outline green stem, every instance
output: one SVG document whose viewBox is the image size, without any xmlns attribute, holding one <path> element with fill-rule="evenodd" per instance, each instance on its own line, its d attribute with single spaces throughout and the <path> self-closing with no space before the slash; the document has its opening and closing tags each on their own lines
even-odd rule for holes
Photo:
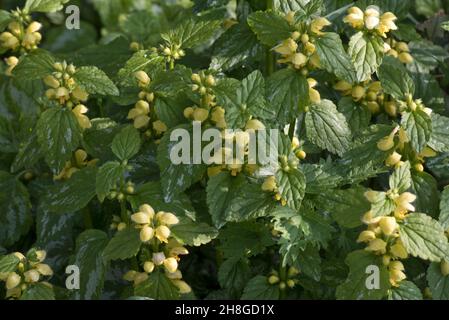
<svg viewBox="0 0 449 320">
<path fill-rule="evenodd" d="M 170 70 L 174 70 L 175 66 L 175 63 L 173 59 L 171 59 L 170 62 Z"/>
<path fill-rule="evenodd" d="M 88 207 L 85 207 L 82 211 L 83 219 L 85 228 L 88 229 L 93 229 L 93 223 L 90 211 Z"/>
<path fill-rule="evenodd" d="M 286 284 L 287 280 L 287 267 L 281 265 L 279 269 L 279 276 L 280 280 Z M 282 300 L 286 298 L 286 292 L 287 288 L 283 289 L 285 290 L 280 290 L 280 299 Z"/>
<path fill-rule="evenodd" d="M 295 134 L 296 130 L 296 120 L 295 120 L 291 122 L 289 128 L 289 136 L 290 140 L 292 140 Z"/>
</svg>

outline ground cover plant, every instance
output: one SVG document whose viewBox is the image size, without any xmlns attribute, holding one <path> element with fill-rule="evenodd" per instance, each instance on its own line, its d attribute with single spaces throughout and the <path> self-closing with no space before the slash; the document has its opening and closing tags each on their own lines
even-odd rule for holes
<svg viewBox="0 0 449 320">
<path fill-rule="evenodd" d="M 0 9 L 0 298 L 9 299 L 421 299 L 448 300 L 449 294 L 449 117 L 447 93 L 449 86 L 449 1 L 445 0 L 265 0 L 78 0 L 4 0 Z M 202 130 L 218 129 L 220 142 L 234 143 L 244 149 L 243 162 L 221 164 L 195 160 L 207 143 L 200 140 L 181 165 L 172 160 L 176 143 L 171 136 L 181 128 L 195 137 L 195 124 Z M 276 128 L 277 153 L 269 164 L 250 161 L 249 136 Z M 223 146 L 218 155 L 234 159 L 234 152 Z"/>
</svg>

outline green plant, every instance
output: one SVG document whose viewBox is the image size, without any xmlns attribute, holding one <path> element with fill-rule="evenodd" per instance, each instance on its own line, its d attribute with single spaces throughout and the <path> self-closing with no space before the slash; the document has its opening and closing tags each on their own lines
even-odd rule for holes
<svg viewBox="0 0 449 320">
<path fill-rule="evenodd" d="M 424 1 L 374 0 L 370 1 L 290 0 L 172 1 L 94 0 L 90 1 L 28 0 L 17 9 L 11 0 L 0 12 L 0 53 L 4 58 L 0 81 L 0 280 L 5 281 L 0 296 L 10 299 L 195 298 L 203 299 L 449 299 L 449 191 L 448 185 L 449 123 L 447 104 L 447 22 L 448 0 L 435 7 Z M 184 165 L 172 161 L 176 142 L 171 137 L 179 128 L 195 137 L 195 124 L 203 129 L 219 129 L 219 142 L 235 144 L 244 150 L 243 162 L 220 163 L 197 161 L 207 143 L 195 140 Z M 269 165 L 251 161 L 250 136 L 276 128 L 277 154 Z M 82 19 L 80 30 L 66 30 L 61 9 L 68 3 L 81 7 Z M 66 266 L 79 267 L 79 288 L 66 288 Z M 212 158 L 234 159 L 237 155 L 225 145 Z"/>
</svg>

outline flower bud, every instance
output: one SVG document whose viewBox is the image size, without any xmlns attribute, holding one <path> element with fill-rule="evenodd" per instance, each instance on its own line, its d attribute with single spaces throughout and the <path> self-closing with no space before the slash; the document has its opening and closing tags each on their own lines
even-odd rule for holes
<svg viewBox="0 0 449 320">
<path fill-rule="evenodd" d="M 296 284 L 294 280 L 290 279 L 287 281 L 287 286 L 290 288 L 294 288 Z"/>
<path fill-rule="evenodd" d="M 398 241 L 390 248 L 390 252 L 394 257 L 402 259 L 406 259 L 408 257 L 408 253 L 402 243 Z"/>
<path fill-rule="evenodd" d="M 274 176 L 269 176 L 271 177 L 266 178 L 264 182 L 261 187 L 263 191 L 269 192 L 273 192 L 277 189 L 276 180 Z"/>
<path fill-rule="evenodd" d="M 44 264 L 40 263 L 35 266 L 36 269 L 41 275 L 46 276 L 51 276 L 53 275 L 53 271 L 49 265 L 48 264 Z"/>
<path fill-rule="evenodd" d="M 368 242 L 372 241 L 372 240 L 376 239 L 376 235 L 373 231 L 365 230 L 367 231 L 363 231 L 359 236 L 357 240 L 357 243 Z"/>
<path fill-rule="evenodd" d="M 164 253 L 163 252 L 159 252 L 157 253 L 153 253 L 153 255 L 152 260 L 155 265 L 158 266 L 162 265 L 164 261 L 166 258 Z"/>
<path fill-rule="evenodd" d="M 168 279 L 174 280 L 178 280 L 182 279 L 182 274 L 180 270 L 176 270 L 175 272 L 171 273 L 166 270 L 165 274 Z"/>
<path fill-rule="evenodd" d="M 265 129 L 265 125 L 260 121 L 256 119 L 252 119 L 248 121 L 245 127 L 245 130 L 263 130 Z"/>
<path fill-rule="evenodd" d="M 169 225 L 174 225 L 179 223 L 179 219 L 173 214 L 168 212 L 159 212 L 156 216 L 160 224 L 166 225 L 171 226 Z"/>
<path fill-rule="evenodd" d="M 13 272 L 11 272 L 8 276 L 6 280 L 6 288 L 9 290 L 16 288 L 20 283 L 21 282 L 21 278 L 17 273 Z"/>
<path fill-rule="evenodd" d="M 445 277 L 449 275 L 449 262 L 445 260 L 443 260 L 440 265 L 441 274 Z"/>
<path fill-rule="evenodd" d="M 418 163 L 417 162 L 414 166 L 414 169 L 418 172 L 424 172 L 424 168 L 425 169 L 423 165 L 424 164 Z"/>
<path fill-rule="evenodd" d="M 352 92 L 351 94 L 353 98 L 357 101 L 361 100 L 364 96 L 366 92 L 365 88 L 359 85 L 352 88 Z"/>
<path fill-rule="evenodd" d="M 176 259 L 172 257 L 168 258 L 163 261 L 163 264 L 166 269 L 169 273 L 173 273 L 177 270 L 178 266 L 178 263 Z"/>
<path fill-rule="evenodd" d="M 148 224 L 151 222 L 151 218 L 150 217 L 147 213 L 142 212 L 138 212 L 132 215 L 131 216 L 131 220 L 136 223 L 139 224 Z"/>
<path fill-rule="evenodd" d="M 161 242 L 167 243 L 168 241 L 168 237 L 169 237 L 171 233 L 169 228 L 166 226 L 160 226 L 156 228 L 155 233 L 156 238 Z"/>
<path fill-rule="evenodd" d="M 180 294 L 187 294 L 191 292 L 192 290 L 190 286 L 184 281 L 180 280 L 172 280 L 172 282 L 179 290 Z"/>
<path fill-rule="evenodd" d="M 144 71 L 137 71 L 135 74 L 136 79 L 143 85 L 146 86 L 150 84 L 151 80 L 147 73 Z"/>
<path fill-rule="evenodd" d="M 28 26 L 26 31 L 28 32 L 26 33 L 33 33 L 38 31 L 42 28 L 42 24 L 38 22 L 35 21 L 33 22 Z"/>
<path fill-rule="evenodd" d="M 291 34 L 291 38 L 296 41 L 297 40 L 301 37 L 301 33 L 297 31 L 295 31 Z"/>
<path fill-rule="evenodd" d="M 148 274 L 143 272 L 141 273 L 136 273 L 135 277 L 134 278 L 134 285 L 136 286 L 141 283 L 147 280 L 148 278 Z"/>
<path fill-rule="evenodd" d="M 26 282 L 30 283 L 34 283 L 39 281 L 40 275 L 38 271 L 33 269 L 32 270 L 26 271 L 24 274 L 24 278 Z"/>
<path fill-rule="evenodd" d="M 382 262 L 384 266 L 388 266 L 390 264 L 391 260 L 391 256 L 387 255 L 383 255 L 382 260 Z"/>
<path fill-rule="evenodd" d="M 167 131 L 168 129 L 166 125 L 162 121 L 158 120 L 154 122 L 153 121 L 153 126 L 154 130 L 158 133 L 163 133 Z"/>
<path fill-rule="evenodd" d="M 148 226 L 145 226 L 141 229 L 140 234 L 140 239 L 142 242 L 146 242 L 150 241 L 153 238 L 154 234 L 154 229 Z"/>
<path fill-rule="evenodd" d="M 148 261 L 144 263 L 144 269 L 146 273 L 152 273 L 154 271 L 155 265 L 152 261 Z"/>
<path fill-rule="evenodd" d="M 118 223 L 117 227 L 117 231 L 121 231 L 125 229 L 126 229 L 127 225 L 127 224 L 123 222 L 119 222 L 121 223 Z"/>
<path fill-rule="evenodd" d="M 211 86 L 215 86 L 216 84 L 215 78 L 211 75 L 208 75 L 206 79 L 206 84 L 211 87 Z"/>
<path fill-rule="evenodd" d="M 24 261 L 26 258 L 22 253 L 18 252 L 14 252 L 13 255 L 19 259 L 20 261 Z"/>
<path fill-rule="evenodd" d="M 199 74 L 194 73 L 193 75 L 192 73 L 191 80 L 197 84 L 201 84 L 201 78 Z"/>
<path fill-rule="evenodd" d="M 352 92 L 352 85 L 350 83 L 343 80 L 341 80 L 334 85 L 334 89 L 340 91 L 347 91 L 351 90 Z"/>
<path fill-rule="evenodd" d="M 39 250 L 35 251 L 37 261 L 41 262 L 45 260 L 46 256 L 46 251 L 44 250 Z"/>
<path fill-rule="evenodd" d="M 402 157 L 403 156 L 396 152 L 395 152 L 389 156 L 386 161 L 386 165 L 391 167 L 394 166 L 399 163 Z"/>
<path fill-rule="evenodd" d="M 44 83 L 48 86 L 55 89 L 59 87 L 60 87 L 60 83 L 54 76 L 50 75 L 49 75 L 44 78 Z"/>
<path fill-rule="evenodd" d="M 384 240 L 380 239 L 375 239 L 371 241 L 368 246 L 365 250 L 375 252 L 377 252 L 381 254 L 385 254 L 386 252 L 386 248 L 387 244 Z"/>
<path fill-rule="evenodd" d="M 196 108 L 194 111 L 193 115 L 193 119 L 196 121 L 198 121 L 203 122 L 207 120 L 209 116 L 209 111 L 205 109 L 201 108 Z"/>
<path fill-rule="evenodd" d="M 381 139 L 377 144 L 377 148 L 382 151 L 387 151 L 391 150 L 394 146 L 395 145 L 394 140 L 394 136 L 388 136 L 386 137 Z"/>
<path fill-rule="evenodd" d="M 398 58 L 401 62 L 405 64 L 409 64 L 413 62 L 414 60 L 410 53 L 406 52 L 403 52 L 399 54 Z"/>
<path fill-rule="evenodd" d="M 278 276 L 274 275 L 271 275 L 268 279 L 269 284 L 273 285 L 279 282 L 279 280 L 280 280 Z"/>
<path fill-rule="evenodd" d="M 149 113 L 150 111 L 150 107 L 149 103 L 143 100 L 139 100 L 136 104 L 135 107 L 141 114 L 145 114 L 145 115 Z"/>
<path fill-rule="evenodd" d="M 84 102 L 88 100 L 89 94 L 84 90 L 80 87 L 78 86 L 71 93 L 74 98 L 82 102 Z"/>
<path fill-rule="evenodd" d="M 398 225 L 395 218 L 393 217 L 382 217 L 379 223 L 379 225 L 382 231 L 385 235 L 390 236 L 397 230 L 398 226 Z"/>
<path fill-rule="evenodd" d="M 183 113 L 185 118 L 190 119 L 193 117 L 194 112 L 194 108 L 190 107 L 188 107 L 184 109 Z"/>
<path fill-rule="evenodd" d="M 186 255 L 190 252 L 184 247 L 178 246 L 180 247 L 175 247 L 170 250 L 170 256 Z"/>
<path fill-rule="evenodd" d="M 123 279 L 126 281 L 134 281 L 135 278 L 137 274 L 137 272 L 133 270 L 132 270 L 128 271 L 128 272 L 124 274 Z"/>
</svg>

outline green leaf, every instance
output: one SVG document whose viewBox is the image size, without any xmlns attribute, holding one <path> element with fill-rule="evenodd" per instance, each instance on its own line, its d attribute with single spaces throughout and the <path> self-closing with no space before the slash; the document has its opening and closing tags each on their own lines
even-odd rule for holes
<svg viewBox="0 0 449 320">
<path fill-rule="evenodd" d="M 341 155 L 348 150 L 351 142 L 351 132 L 345 118 L 337 109 L 331 100 L 323 100 L 318 104 L 312 105 L 306 114 L 305 119 L 307 137 L 311 142 L 324 149 L 336 154 Z"/>
<path fill-rule="evenodd" d="M 239 257 L 232 257 L 223 262 L 220 267 L 218 273 L 218 280 L 222 288 L 229 289 L 239 292 L 241 292 L 245 286 L 251 275 L 249 264 L 247 259 L 243 259 Z"/>
<path fill-rule="evenodd" d="M 440 46 L 434 44 L 428 40 L 424 40 L 420 41 L 414 41 L 409 43 L 410 53 L 414 59 L 414 61 L 407 68 L 413 72 L 428 73 L 436 69 L 440 65 L 445 63 L 445 62 L 449 57 L 449 53 Z"/>
<path fill-rule="evenodd" d="M 210 242 L 218 236 L 218 231 L 214 228 L 210 226 L 205 223 L 201 223 L 190 221 L 187 219 L 182 219 L 180 223 L 171 227 L 171 231 L 173 236 L 180 242 L 187 245 L 192 246 L 199 246 L 204 245 Z"/>
<path fill-rule="evenodd" d="M 37 283 L 31 285 L 25 290 L 20 298 L 20 300 L 55 300 L 55 295 L 53 289 L 50 285 L 42 283 Z"/>
<path fill-rule="evenodd" d="M 198 46 L 208 41 L 211 37 L 217 33 L 221 26 L 222 21 L 220 20 L 192 19 L 188 19 L 177 27 L 176 29 L 172 30 L 167 34 L 161 36 L 166 40 L 173 44 L 177 44 L 184 48 L 193 48 Z"/>
<path fill-rule="evenodd" d="M 274 242 L 269 231 L 265 225 L 252 220 L 251 222 L 235 223 L 229 223 L 225 228 L 221 229 L 219 235 L 220 245 L 219 247 L 223 252 L 224 257 L 228 258 L 232 257 L 255 256 L 261 253 L 268 247 L 274 244 Z"/>
<path fill-rule="evenodd" d="M 427 281 L 429 285 L 430 290 L 432 294 L 432 300 L 449 300 L 449 276 L 444 276 L 441 272 L 440 263 L 431 263 L 427 271 Z"/>
<path fill-rule="evenodd" d="M 27 0 L 25 4 L 24 10 L 28 13 L 37 12 L 48 13 L 62 10 L 63 8 L 63 4 L 67 3 L 70 0 Z"/>
<path fill-rule="evenodd" d="M 428 114 L 421 110 L 417 110 L 410 112 L 405 112 L 402 117 L 401 125 L 406 132 L 411 144 L 415 151 L 419 153 L 424 149 L 431 138 L 432 126 L 432 120 Z"/>
<path fill-rule="evenodd" d="M 139 131 L 132 126 L 127 126 L 121 130 L 119 134 L 116 135 L 112 143 L 112 150 L 119 160 L 123 161 L 128 160 L 135 156 L 138 153 L 141 146 L 141 140 L 140 136 Z"/>
<path fill-rule="evenodd" d="M 375 217 L 386 216 L 390 214 L 391 214 L 391 212 L 395 210 L 396 206 L 395 202 L 384 192 L 377 192 L 376 196 L 372 203 L 371 204 L 371 208 L 372 216 Z"/>
<path fill-rule="evenodd" d="M 40 80 L 54 71 L 53 66 L 55 62 L 54 58 L 52 57 L 50 53 L 44 50 L 39 49 L 28 54 L 21 59 L 18 65 L 14 68 L 13 73 L 14 77 L 19 81 Z"/>
<path fill-rule="evenodd" d="M 355 67 L 357 78 L 357 82 L 362 82 L 371 78 L 371 75 L 376 72 L 379 66 L 381 65 L 384 53 L 383 40 L 379 36 L 366 34 L 362 32 L 359 32 L 351 37 L 349 45 L 349 54 Z"/>
<path fill-rule="evenodd" d="M 46 161 L 55 174 L 59 174 L 65 166 L 66 162 L 70 160 L 72 156 L 72 152 L 76 150 L 81 141 L 81 130 L 74 114 L 68 109 L 60 107 L 55 107 L 45 111 L 41 116 L 37 124 L 37 135 L 39 143 L 45 156 Z"/>
<path fill-rule="evenodd" d="M 262 48 L 259 44 L 255 35 L 249 28 L 246 23 L 241 23 L 232 27 L 228 30 L 218 39 L 214 45 L 214 52 L 212 57 L 211 68 L 213 69 L 227 71 L 232 70 L 241 66 L 251 59 L 252 59 L 260 54 Z"/>
<path fill-rule="evenodd" d="M 13 176 L 5 172 L 0 171 L 0 246 L 8 247 L 12 245 L 28 232 L 32 222 L 30 197 L 27 188 L 18 180 Z"/>
<path fill-rule="evenodd" d="M 84 88 L 88 93 L 93 94 L 119 96 L 119 90 L 115 85 L 104 72 L 98 68 L 93 66 L 87 67 L 79 67 L 73 77 L 78 85 Z"/>
<path fill-rule="evenodd" d="M 4 10 L 0 10 L 0 32 L 2 32 L 8 25 L 12 20 L 11 14 L 8 12 Z"/>
<path fill-rule="evenodd" d="M 102 254 L 109 240 L 107 236 L 103 231 L 95 230 L 86 230 L 77 237 L 75 256 L 73 264 L 78 266 L 80 270 L 80 289 L 75 292 L 76 299 L 86 300 L 97 299 L 101 297 L 107 266 L 102 257 Z"/>
<path fill-rule="evenodd" d="M 369 125 L 371 120 L 372 115 L 370 111 L 365 107 L 358 103 L 353 100 L 352 97 L 343 97 L 338 103 L 338 110 L 344 115 L 349 126 L 354 135 L 359 132 L 366 129 Z"/>
<path fill-rule="evenodd" d="M 94 197 L 96 193 L 96 179 L 97 169 L 93 167 L 87 167 L 74 173 L 70 179 L 64 182 L 59 182 L 50 187 L 46 193 L 42 201 L 45 208 L 51 212 L 60 214 L 70 212 L 75 212 L 85 207 Z"/>
<path fill-rule="evenodd" d="M 282 11 L 287 14 L 291 11 L 295 12 L 299 11 L 302 15 L 311 16 L 315 14 L 319 14 L 322 4 L 323 6 L 323 1 L 319 0 L 318 1 L 298 0 L 273 0 L 273 7 Z"/>
<path fill-rule="evenodd" d="M 238 195 L 239 189 L 246 180 L 240 175 L 233 177 L 229 172 L 223 172 L 210 178 L 208 182 L 206 191 L 207 193 L 207 202 L 214 226 L 220 228 L 224 226 L 228 220 L 228 214 L 227 209 L 230 205 L 231 201 Z"/>
<path fill-rule="evenodd" d="M 402 193 L 406 191 L 410 188 L 412 184 L 411 169 L 410 162 L 407 161 L 393 172 L 389 179 L 389 183 L 390 189 L 397 189 L 399 193 Z"/>
<path fill-rule="evenodd" d="M 382 87 L 385 92 L 391 95 L 398 100 L 406 100 L 407 95 L 414 95 L 415 91 L 415 85 L 412 78 L 411 78 L 403 64 L 397 59 L 392 57 L 386 57 L 383 61 L 377 73 L 382 84 Z"/>
<path fill-rule="evenodd" d="M 272 11 L 263 12 L 259 11 L 251 14 L 248 18 L 248 23 L 251 28 L 256 35 L 259 40 L 265 45 L 270 47 L 274 47 L 282 41 L 290 37 L 292 32 L 294 31 L 285 18 L 278 14 Z"/>
<path fill-rule="evenodd" d="M 297 169 L 292 169 L 287 172 L 280 169 L 276 174 L 276 180 L 279 192 L 283 199 L 287 200 L 287 206 L 295 210 L 299 210 L 301 208 L 301 204 L 305 194 L 306 182 L 305 177 L 303 173 Z"/>
<path fill-rule="evenodd" d="M 335 33 L 328 32 L 316 39 L 315 43 L 322 67 L 331 73 L 335 74 L 338 78 L 346 81 L 350 83 L 354 83 L 357 82 L 354 66 L 344 48 L 339 35 Z"/>
<path fill-rule="evenodd" d="M 16 270 L 16 268 L 20 262 L 20 261 L 15 255 L 11 254 L 9 255 L 8 255 L 0 257 L 0 274 L 3 273 L 7 273 L 12 272 Z"/>
<path fill-rule="evenodd" d="M 124 168 L 120 164 L 120 163 L 115 161 L 113 162 L 108 162 L 101 166 L 98 171 L 96 179 L 96 192 L 98 197 L 101 202 L 103 202 L 105 198 L 110 192 L 113 188 L 114 189 L 117 185 L 118 180 L 122 177 L 124 172 Z"/>
<path fill-rule="evenodd" d="M 296 71 L 290 68 L 286 68 L 273 73 L 267 80 L 267 84 L 266 91 L 268 103 L 276 110 L 276 114 L 274 117 L 279 125 L 285 125 L 290 123 L 296 119 L 299 115 L 301 110 L 309 104 L 309 86 L 305 77 L 301 75 Z"/>
<path fill-rule="evenodd" d="M 189 133 L 191 138 L 193 135 L 193 130 L 192 125 L 177 126 L 164 135 L 158 147 L 157 158 L 157 162 L 161 170 L 161 177 L 164 177 L 161 182 L 166 202 L 170 202 L 176 194 L 183 192 L 192 185 L 203 177 L 207 167 L 203 164 L 194 164 L 193 154 L 190 154 L 189 160 L 190 158 L 189 164 L 174 164 L 170 156 L 173 148 L 181 142 L 175 141 L 170 141 L 172 131 L 177 129 L 186 129 Z M 188 144 L 191 148 L 191 141 L 189 140 Z M 182 143 L 186 143 L 183 139 Z"/>
<path fill-rule="evenodd" d="M 412 282 L 410 281 L 401 281 L 399 287 L 393 287 L 389 293 L 389 300 L 423 300 L 423 296 L 420 289 Z"/>
<path fill-rule="evenodd" d="M 14 159 L 14 161 L 11 166 L 11 172 L 16 172 L 24 168 L 29 169 L 39 161 L 43 157 L 43 153 L 41 151 L 37 138 L 36 130 L 33 131 L 26 141 L 20 146 L 19 151 Z"/>
<path fill-rule="evenodd" d="M 437 182 L 433 176 L 425 172 L 412 172 L 412 185 L 411 192 L 415 194 L 417 198 L 413 204 L 418 212 L 424 212 L 430 215 L 435 218 L 438 217 L 439 209 L 438 205 L 440 200 L 440 196 Z"/>
<path fill-rule="evenodd" d="M 449 128 L 449 118 L 439 115 L 433 112 L 431 116 L 432 122 L 432 131 L 429 143 L 428 143 L 431 148 L 438 152 L 449 152 L 449 131 L 446 129 Z"/>
<path fill-rule="evenodd" d="M 383 265 L 381 257 L 375 255 L 369 252 L 362 250 L 351 252 L 346 258 L 345 262 L 349 267 L 350 271 L 347 279 L 344 283 L 337 287 L 336 295 L 338 300 L 379 300 L 385 297 L 390 287 L 389 278 L 389 274 L 387 268 Z M 368 289 L 367 286 L 368 278 L 371 274 L 367 268 L 374 266 L 379 268 L 379 287 L 376 289 Z"/>
<path fill-rule="evenodd" d="M 241 300 L 278 300 L 280 295 L 280 290 L 278 285 L 269 285 L 267 277 L 258 275 L 250 280 L 246 286 L 242 295 Z"/>
<path fill-rule="evenodd" d="M 228 128 L 244 128 L 248 120 L 253 116 L 262 119 L 272 119 L 274 112 L 267 104 L 264 96 L 265 94 L 265 82 L 263 76 L 260 71 L 256 70 L 241 82 L 241 85 L 236 88 L 232 86 L 224 86 L 215 88 L 218 103 L 225 109 L 225 117 Z"/>
<path fill-rule="evenodd" d="M 116 233 L 114 237 L 110 240 L 103 252 L 102 256 L 106 261 L 115 260 L 124 260 L 136 256 L 140 249 L 142 243 L 139 234 L 139 230 L 134 228 L 129 227 Z"/>
<path fill-rule="evenodd" d="M 446 187 L 442 193 L 441 195 L 440 210 L 439 222 L 443 227 L 446 231 L 449 227 L 449 187 Z"/>
<path fill-rule="evenodd" d="M 353 187 L 353 188 L 342 190 L 323 190 L 316 202 L 318 207 L 330 212 L 339 225 L 346 228 L 355 228 L 362 225 L 361 219 L 364 213 L 365 213 L 370 209 L 370 205 L 364 195 L 367 189 L 360 187 Z"/>
<path fill-rule="evenodd" d="M 425 214 L 419 213 L 413 213 L 408 215 L 399 229 L 400 234 L 400 238 L 409 254 L 416 257 L 434 262 L 439 262 L 443 259 L 449 259 L 449 247 L 448 240 L 445 235 L 443 227 L 435 220 Z"/>
<path fill-rule="evenodd" d="M 146 297 L 159 300 L 175 300 L 179 298 L 178 288 L 166 277 L 164 273 L 159 271 L 155 271 L 149 275 L 148 279 L 136 286 L 134 290 L 134 295 L 139 296 Z"/>
</svg>

